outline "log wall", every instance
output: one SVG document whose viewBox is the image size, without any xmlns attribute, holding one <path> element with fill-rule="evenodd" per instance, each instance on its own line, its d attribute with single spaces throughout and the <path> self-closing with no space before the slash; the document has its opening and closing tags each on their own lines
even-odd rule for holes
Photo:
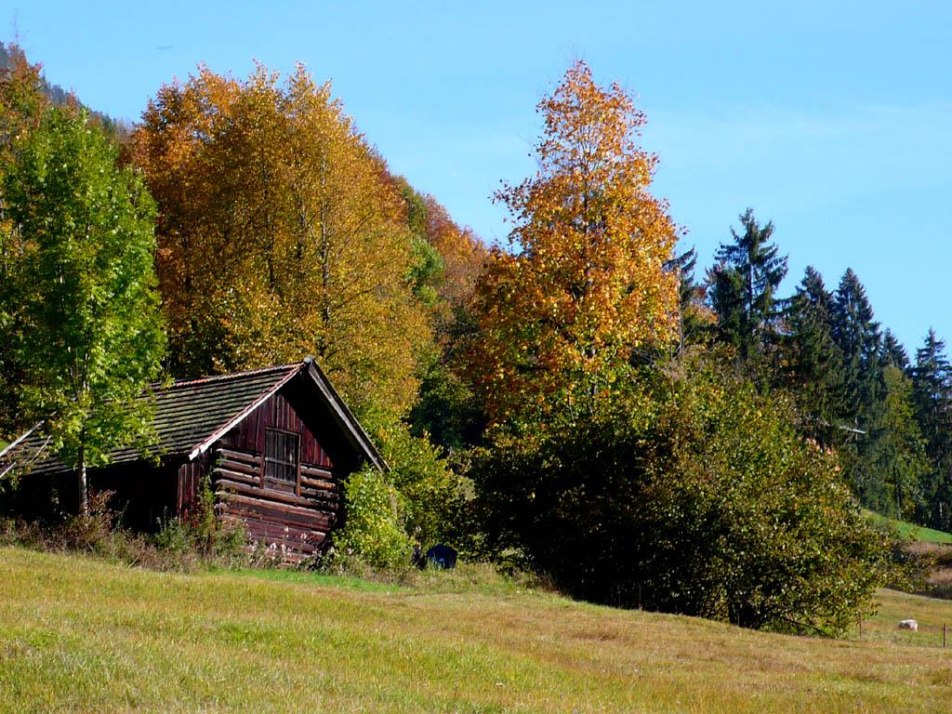
<svg viewBox="0 0 952 714">
<path fill-rule="evenodd" d="M 233 449 L 219 448 L 216 453 L 217 458 L 212 480 L 222 521 L 242 524 L 251 542 L 277 549 L 285 559 L 293 561 L 317 552 L 324 546 L 328 533 L 337 524 L 340 502 L 339 488 L 330 469 L 312 464 L 301 464 L 299 492 L 290 492 L 277 483 L 265 482 L 263 474 L 262 454 Z"/>
</svg>

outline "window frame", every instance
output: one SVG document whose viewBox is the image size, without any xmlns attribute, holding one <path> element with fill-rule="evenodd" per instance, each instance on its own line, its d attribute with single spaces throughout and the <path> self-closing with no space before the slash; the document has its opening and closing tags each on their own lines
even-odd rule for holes
<svg viewBox="0 0 952 714">
<path fill-rule="evenodd" d="M 301 463 L 301 434 L 278 428 L 266 427 L 265 432 L 262 456 L 262 487 L 281 485 L 289 486 L 295 493 L 299 495 L 300 485 Z M 290 439 L 294 439 L 293 461 L 287 460 L 278 456 L 269 456 L 269 443 L 274 445 L 273 451 L 278 452 L 278 439 Z M 273 475 L 274 471 L 269 469 L 269 465 L 274 470 L 279 469 L 289 477 Z M 288 453 L 283 447 L 279 453 Z"/>
</svg>

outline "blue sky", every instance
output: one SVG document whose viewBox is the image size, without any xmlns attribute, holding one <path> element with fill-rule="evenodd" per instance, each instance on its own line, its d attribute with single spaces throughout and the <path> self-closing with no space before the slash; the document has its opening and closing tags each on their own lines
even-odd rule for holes
<svg viewBox="0 0 952 714">
<path fill-rule="evenodd" d="M 946 293 L 952 249 L 952 3 L 945 0 L 884 0 L 780 3 L 720 1 L 450 2 L 149 2 L 127 3 L 0 0 L 1 40 L 19 39 L 33 61 L 43 62 L 48 79 L 76 92 L 86 104 L 119 118 L 135 120 L 162 83 L 188 76 L 201 61 L 215 71 L 246 75 L 256 59 L 283 73 L 302 61 L 318 80 L 332 80 L 335 92 L 371 143 L 418 189 L 434 194 L 456 218 L 489 241 L 505 237 L 504 212 L 488 199 L 501 180 L 518 181 L 535 170 L 530 153 L 540 128 L 534 107 L 576 57 L 586 59 L 601 83 L 619 81 L 648 115 L 643 145 L 661 157 L 654 193 L 669 199 L 674 220 L 685 229 L 684 246 L 697 246 L 704 267 L 747 205 L 762 221 L 773 220 L 780 249 L 790 255 L 789 293 L 812 263 L 832 288 L 850 265 L 865 284 L 878 317 L 914 352 L 930 325 L 952 342 L 952 313 Z"/>
</svg>

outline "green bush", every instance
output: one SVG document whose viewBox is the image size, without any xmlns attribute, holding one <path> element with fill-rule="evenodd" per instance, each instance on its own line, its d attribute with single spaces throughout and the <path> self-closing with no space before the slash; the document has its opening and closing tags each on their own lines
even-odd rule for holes
<svg viewBox="0 0 952 714">
<path fill-rule="evenodd" d="M 215 496 L 211 486 L 210 480 L 207 476 L 202 479 L 199 489 L 196 504 L 186 516 L 173 518 L 164 523 L 159 533 L 155 535 L 154 542 L 159 548 L 174 554 L 186 554 L 193 553 L 203 560 L 225 561 L 241 559 L 246 555 L 247 539 L 243 528 L 221 522 L 215 511 Z"/>
<path fill-rule="evenodd" d="M 333 536 L 335 559 L 354 559 L 376 569 L 397 569 L 407 567 L 410 562 L 412 546 L 404 527 L 403 508 L 403 499 L 395 488 L 388 483 L 384 475 L 372 467 L 366 467 L 348 477 L 344 485 L 346 516 L 344 527 Z"/>
<path fill-rule="evenodd" d="M 890 561 L 889 536 L 871 527 L 853 502 L 834 455 L 797 436 L 793 410 L 782 397 L 760 395 L 753 386 L 708 359 L 688 358 L 685 362 L 643 369 L 624 392 L 603 401 L 588 418 L 548 426 L 529 435 L 497 434 L 493 449 L 484 451 L 473 467 L 493 549 L 521 548 L 531 565 L 574 596 L 599 602 L 709 617 L 748 627 L 790 631 L 840 633 L 870 606 L 873 589 L 886 579 Z"/>
<path fill-rule="evenodd" d="M 438 542 L 457 542 L 461 536 L 460 514 L 467 499 L 467 490 L 472 491 L 471 485 L 452 470 L 426 436 L 413 436 L 404 424 L 397 424 L 381 431 L 384 455 L 392 469 L 384 478 L 401 494 L 402 519 L 407 534 L 414 543 L 424 550 Z"/>
</svg>

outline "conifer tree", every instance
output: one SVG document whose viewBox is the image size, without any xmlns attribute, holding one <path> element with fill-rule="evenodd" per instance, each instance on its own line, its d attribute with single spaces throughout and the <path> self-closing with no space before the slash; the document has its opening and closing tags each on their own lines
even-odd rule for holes
<svg viewBox="0 0 952 714">
<path fill-rule="evenodd" d="M 778 247 L 770 242 L 774 229 L 772 221 L 762 226 L 755 219 L 752 208 L 748 208 L 739 218 L 744 233 L 739 234 L 731 227 L 733 242 L 722 244 L 715 255 L 717 263 L 709 275 L 711 303 L 718 320 L 719 333 L 724 341 L 734 346 L 743 360 L 750 360 L 764 355 L 769 344 L 773 342 L 776 335 L 776 320 L 779 314 L 776 292 L 787 271 L 787 257 L 778 255 Z"/>
<path fill-rule="evenodd" d="M 908 355 L 904 347 L 892 331 L 888 328 L 883 335 L 881 351 L 881 360 L 883 367 L 890 365 L 897 367 L 905 373 L 909 373 L 911 367 Z"/>
<path fill-rule="evenodd" d="M 864 480 L 859 484 L 861 501 L 878 512 L 890 516 L 905 519 L 912 518 L 921 505 L 921 482 L 928 470 L 925 445 L 915 418 L 911 382 L 898 366 L 888 364 L 883 371 L 883 396 L 870 427 L 870 468 L 863 470 Z"/>
<path fill-rule="evenodd" d="M 843 386 L 843 355 L 834 340 L 832 318 L 833 296 L 826 288 L 821 274 L 809 265 L 803 279 L 790 302 L 787 318 L 786 354 L 786 383 L 795 397 L 804 419 L 804 431 L 824 445 L 832 446 L 841 442 L 844 434 L 840 427 L 844 414 L 842 398 Z"/>
<path fill-rule="evenodd" d="M 680 330 L 680 336 L 682 347 L 686 344 L 698 340 L 710 325 L 713 319 L 709 309 L 705 304 L 706 291 L 704 285 L 698 282 L 695 275 L 697 256 L 697 249 L 693 247 L 670 260 L 665 268 L 677 275 L 679 280 Z"/>
<path fill-rule="evenodd" d="M 923 484 L 925 507 L 920 515 L 923 522 L 934 527 L 946 529 L 950 526 L 952 507 L 952 368 L 945 353 L 945 343 L 937 337 L 935 332 L 930 328 L 923 345 L 916 353 L 916 364 L 912 370 L 914 399 L 917 418 L 924 437 L 930 467 Z"/>
<path fill-rule="evenodd" d="M 878 385 L 880 381 L 878 358 L 881 342 L 880 325 L 874 319 L 874 313 L 867 297 L 865 289 L 852 269 L 847 269 L 835 293 L 833 303 L 833 338 L 843 355 L 846 409 L 856 427 L 863 423 L 879 395 Z"/>
</svg>

